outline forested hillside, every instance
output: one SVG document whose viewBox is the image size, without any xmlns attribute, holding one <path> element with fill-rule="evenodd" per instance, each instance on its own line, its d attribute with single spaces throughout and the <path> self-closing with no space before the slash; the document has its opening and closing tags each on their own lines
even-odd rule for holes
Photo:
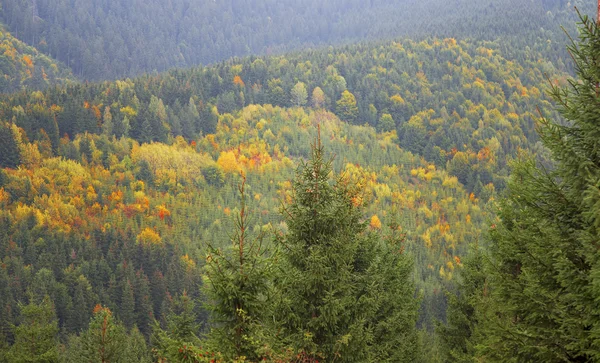
<svg viewBox="0 0 600 363">
<path fill-rule="evenodd" d="M 575 65 L 576 77 L 565 84 L 554 83 L 550 91 L 561 117 L 541 118 L 539 130 L 543 143 L 551 152 L 551 165 L 540 163 L 535 154 L 524 153 L 512 165 L 512 173 L 505 196 L 498 204 L 498 223 L 491 225 L 489 243 L 486 247 L 475 245 L 464 264 L 458 289 L 459 293 L 450 300 L 447 324 L 439 327 L 438 334 L 442 338 L 443 354 L 447 362 L 600 362 L 600 316 L 598 303 L 600 299 L 598 238 L 600 169 L 598 159 L 598 85 L 600 80 L 597 56 L 600 51 L 599 20 L 582 16 L 579 37 L 568 48 Z"/>
<path fill-rule="evenodd" d="M 69 69 L 59 64 L 30 46 L 15 38 L 0 24 L 0 93 L 6 93 L 18 91 L 26 89 L 31 90 L 43 89 L 51 85 L 60 84 L 64 84 L 71 82 L 75 79 Z"/>
<path fill-rule="evenodd" d="M 187 354 L 182 344 L 201 345 L 190 335 L 168 336 L 173 325 L 198 333 L 212 331 L 209 316 L 228 316 L 224 310 L 207 311 L 200 301 L 224 293 L 210 289 L 210 279 L 220 277 L 210 268 L 245 214 L 237 187 L 245 179 L 245 193 L 252 218 L 242 230 L 266 235 L 265 246 L 288 245 L 302 228 L 280 206 L 299 204 L 298 193 L 309 192 L 291 179 L 297 166 L 314 155 L 309 145 L 317 136 L 318 124 L 325 153 L 335 156 L 332 166 L 335 173 L 360 186 L 361 194 L 332 202 L 365 207 L 346 216 L 365 220 L 364 230 L 338 232 L 377 235 L 400 234 L 389 243 L 365 252 L 365 260 L 354 261 L 378 269 L 374 279 L 383 276 L 405 287 L 412 270 L 420 303 L 418 326 L 431 330 L 435 320 L 445 318 L 447 288 L 451 290 L 469 244 L 478 243 L 494 218 L 490 208 L 509 175 L 508 161 L 522 150 L 538 151 L 540 160 L 546 159 L 534 133 L 537 106 L 545 116 L 556 117 L 542 91 L 545 73 L 561 85 L 565 81 L 550 63 L 537 59 L 518 63 L 505 59 L 497 42 L 459 42 L 451 38 L 420 42 L 406 41 L 302 52 L 285 56 L 235 59 L 216 65 L 121 81 L 53 87 L 44 91 L 20 92 L 0 98 L 0 148 L 1 257 L 0 282 L 0 332 L 5 336 L 7 358 L 24 350 L 23 333 L 10 327 L 54 310 L 47 323 L 57 332 L 49 335 L 49 345 L 65 343 L 66 357 L 77 355 L 105 319 L 114 319 L 130 350 L 148 358 L 147 344 L 153 345 L 155 355 Z M 408 334 L 398 354 L 419 355 L 416 337 L 409 327 L 417 320 L 416 302 L 391 299 L 407 314 L 397 317 L 403 330 L 389 335 Z M 397 246 L 387 263 L 398 269 L 385 269 L 371 258 L 390 246 Z M 292 305 L 285 309 L 291 332 L 304 312 Z M 289 345 L 306 353 L 315 348 L 291 333 Z M 253 348 L 250 353 L 277 361 L 282 355 Z M 296 296 L 292 285 L 283 284 L 280 290 Z M 380 335 L 365 337 L 365 345 L 384 338 Z M 237 351 L 218 348 L 213 350 L 233 357 Z M 262 330 L 251 337 L 271 342 Z M 364 349 L 375 356 L 387 356 L 389 350 L 373 351 Z M 370 318 L 386 326 L 380 311 Z"/>
<path fill-rule="evenodd" d="M 422 38 L 434 36 L 463 39 L 490 40 L 503 39 L 505 56 L 529 56 L 531 51 L 540 52 L 561 66 L 566 38 L 558 26 L 563 23 L 572 31 L 575 17 L 574 4 L 584 11 L 594 9 L 591 3 L 580 0 L 569 2 L 562 0 L 482 0 L 478 1 L 456 0 L 378 0 L 366 1 L 344 0 L 332 1 L 304 0 L 218 1 L 206 0 L 140 1 L 6 0 L 0 9 L 0 18 L 17 38 L 68 65 L 79 78 L 86 80 L 104 80 L 179 67 L 217 62 L 235 56 L 272 53 L 321 45 L 346 43 L 361 40 L 381 40 L 401 37 Z"/>
</svg>

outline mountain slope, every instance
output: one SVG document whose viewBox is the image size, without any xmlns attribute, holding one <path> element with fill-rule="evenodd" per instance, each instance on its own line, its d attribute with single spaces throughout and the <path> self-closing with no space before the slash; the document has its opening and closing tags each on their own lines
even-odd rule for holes
<svg viewBox="0 0 600 363">
<path fill-rule="evenodd" d="M 25 44 L 14 37 L 0 25 L 0 93 L 17 91 L 26 89 L 31 90 L 36 90 L 43 89 L 51 85 L 64 84 L 75 81 L 70 71 L 32 47 Z"/>
<path fill-rule="evenodd" d="M 510 0 L 492 1 L 448 0 L 374 0 L 370 1 L 342 0 L 324 2 L 315 0 L 255 0 L 247 1 L 175 0 L 167 2 L 158 0 L 114 1 L 36 0 L 32 2 L 6 0 L 0 13 L 1 18 L 16 36 L 68 65 L 78 77 L 87 80 L 111 79 L 171 68 L 211 63 L 235 56 L 262 54 L 329 44 L 338 44 L 368 39 L 373 40 L 396 38 L 401 36 L 422 37 L 435 36 L 494 40 L 499 38 L 506 40 L 505 52 L 516 48 L 523 50 L 526 46 L 544 52 L 547 57 L 557 54 L 565 55 L 562 45 L 566 40 L 559 28 L 560 23 L 572 24 L 575 15 L 570 3 L 557 0 L 536 0 L 532 1 Z M 590 8 L 589 4 L 576 1 L 584 12 Z"/>
<path fill-rule="evenodd" d="M 326 148 L 336 155 L 335 168 L 365 182 L 367 215 L 376 231 L 398 218 L 408 237 L 406 247 L 415 257 L 418 286 L 424 293 L 420 323 L 427 325 L 444 316 L 445 302 L 442 286 L 449 284 L 469 243 L 478 242 L 492 217 L 487 210 L 509 174 L 508 161 L 523 149 L 539 150 L 534 131 L 537 105 L 545 115 L 551 115 L 550 104 L 542 92 L 545 72 L 562 83 L 559 72 L 542 59 L 519 64 L 503 58 L 497 42 L 459 42 L 447 39 L 424 42 L 404 41 L 298 53 L 285 56 L 236 59 L 215 66 L 181 70 L 129 80 L 52 88 L 42 92 L 23 92 L 1 97 L 0 115 L 5 136 L 14 141 L 12 150 L 21 169 L 5 169 L 2 184 L 6 226 L 4 258 L 17 265 L 30 264 L 36 271 L 50 265 L 48 259 L 60 261 L 54 272 L 58 281 L 69 286 L 66 276 L 82 274 L 92 287 L 87 303 L 102 302 L 119 314 L 125 314 L 121 294 L 130 288 L 120 283 L 160 285 L 169 279 L 172 293 L 200 294 L 193 286 L 207 243 L 225 243 L 237 197 L 233 190 L 239 170 L 245 170 L 256 210 L 255 229 L 259 230 L 270 223 L 279 226 L 279 202 L 286 199 L 287 181 L 298 161 L 307 158 L 310 144 L 320 123 Z M 26 281 L 17 294 L 23 295 L 31 282 L 16 269 L 5 279 Z M 152 297 L 155 315 L 160 317 L 161 294 Z M 58 241 L 59 250 L 47 250 L 55 244 L 30 244 L 40 239 Z M 84 175 L 70 182 L 66 175 Z M 66 316 L 63 328 L 73 331 L 69 324 Z M 14 167 L 14 157 L 3 166 Z M 36 225 L 34 237 L 27 233 Z"/>
</svg>

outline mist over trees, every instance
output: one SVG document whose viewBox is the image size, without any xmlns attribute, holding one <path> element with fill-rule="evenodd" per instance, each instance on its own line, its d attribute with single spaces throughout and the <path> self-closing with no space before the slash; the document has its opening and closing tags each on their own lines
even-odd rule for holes
<svg viewBox="0 0 600 363">
<path fill-rule="evenodd" d="M 309 0 L 263 0 L 241 1 L 187 0 L 122 0 L 100 1 L 50 0 L 21 1 L 6 0 L 0 10 L 0 18 L 15 36 L 70 67 L 75 75 L 84 80 L 112 79 L 180 67 L 212 63 L 235 56 L 271 53 L 330 44 L 337 44 L 365 40 L 383 40 L 392 38 L 444 36 L 491 40 L 501 38 L 508 40 L 506 54 L 512 46 L 539 48 L 547 54 L 563 54 L 566 39 L 558 27 L 561 23 L 571 27 L 575 16 L 571 3 L 561 0 L 504 0 L 500 1 L 484 0 L 475 1 L 459 0 L 341 0 L 331 1 Z M 584 12 L 590 5 L 577 0 Z"/>
</svg>

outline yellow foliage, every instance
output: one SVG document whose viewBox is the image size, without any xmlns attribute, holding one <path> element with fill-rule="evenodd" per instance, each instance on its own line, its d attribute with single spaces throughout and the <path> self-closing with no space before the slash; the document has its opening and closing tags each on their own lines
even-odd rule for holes
<svg viewBox="0 0 600 363">
<path fill-rule="evenodd" d="M 123 115 L 128 117 L 131 118 L 137 116 L 137 111 L 135 110 L 130 106 L 128 106 L 121 108 L 120 111 Z"/>
<path fill-rule="evenodd" d="M 196 264 L 194 260 L 190 258 L 188 254 L 184 254 L 186 255 L 181 256 L 180 260 L 181 262 L 188 272 L 194 270 L 194 269 L 196 266 Z"/>
<path fill-rule="evenodd" d="M 136 239 L 138 243 L 145 246 L 160 245 L 162 244 L 162 239 L 158 233 L 154 230 L 150 228 L 145 228 L 137 237 Z"/>
<path fill-rule="evenodd" d="M 391 101 L 396 105 L 403 105 L 406 103 L 404 99 L 398 94 L 394 95 L 395 96 L 390 97 L 390 101 Z"/>
<path fill-rule="evenodd" d="M 10 199 L 10 194 L 9 194 L 6 192 L 5 192 L 4 188 L 0 188 L 0 204 L 5 203 L 3 202 L 8 202 Z"/>
<path fill-rule="evenodd" d="M 221 167 L 224 172 L 229 173 L 238 173 L 241 169 L 238 163 L 235 155 L 233 151 L 229 151 L 225 152 L 221 152 L 221 153 L 216 163 Z"/>
<path fill-rule="evenodd" d="M 371 228 L 376 229 L 381 229 L 382 225 L 382 224 L 378 216 L 377 215 L 373 215 L 371 218 L 370 225 Z"/>
</svg>

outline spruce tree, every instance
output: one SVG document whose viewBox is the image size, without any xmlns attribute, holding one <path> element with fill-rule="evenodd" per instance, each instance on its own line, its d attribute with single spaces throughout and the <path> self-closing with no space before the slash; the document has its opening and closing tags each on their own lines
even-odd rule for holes
<svg viewBox="0 0 600 363">
<path fill-rule="evenodd" d="M 391 362 L 400 361 L 414 361 L 418 354 L 416 329 L 417 305 L 414 295 L 414 286 L 410 280 L 412 265 L 395 238 L 382 241 L 379 235 L 368 231 L 362 208 L 362 187 L 341 176 L 332 184 L 332 160 L 326 158 L 319 137 L 313 146 L 311 159 L 299 166 L 293 185 L 293 201 L 282 210 L 289 230 L 275 240 L 281 248 L 280 268 L 276 282 L 279 293 L 276 310 L 281 340 L 295 350 L 304 361 L 364 362 L 369 361 Z"/>
<path fill-rule="evenodd" d="M 266 315 L 268 302 L 272 259 L 268 256 L 269 252 L 263 244 L 263 236 L 260 234 L 254 238 L 249 237 L 249 213 L 246 201 L 246 181 L 244 175 L 239 190 L 241 200 L 239 213 L 236 217 L 234 233 L 230 236 L 231 244 L 227 249 L 210 248 L 210 252 L 207 258 L 205 281 L 204 285 L 206 294 L 211 304 L 213 326 L 209 334 L 209 343 L 227 359 L 246 359 L 250 361 L 259 361 L 261 357 L 259 351 L 267 342 L 263 320 Z"/>
<path fill-rule="evenodd" d="M 20 155 L 18 146 L 14 138 L 13 133 L 9 124 L 5 123 L 0 123 L 0 168 L 16 168 L 20 163 Z"/>
<path fill-rule="evenodd" d="M 182 361 L 191 362 L 198 362 L 202 361 L 201 357 L 206 352 L 202 350 L 201 342 L 197 335 L 200 329 L 197 323 L 197 317 L 195 313 L 195 303 L 185 292 L 174 300 L 167 317 L 167 323 L 166 330 L 162 328 L 159 322 L 155 321 L 151 338 L 151 342 L 153 347 L 152 352 L 158 362 L 178 362 Z"/>
<path fill-rule="evenodd" d="M 537 165 L 532 158 L 526 158 L 515 164 L 506 199 L 500 205 L 501 223 L 491 229 L 492 241 L 483 303 L 478 304 L 478 316 L 482 319 L 477 328 L 481 338 L 477 345 L 479 358 L 486 361 L 519 362 L 577 362 L 600 361 L 600 255 L 597 250 L 600 233 L 600 115 L 600 30 L 597 24 L 587 17 L 581 17 L 579 43 L 574 43 L 568 48 L 574 60 L 577 78 L 564 87 L 552 84 L 551 92 L 560 113 L 567 121 L 541 119 L 540 133 L 544 144 L 552 153 L 555 163 L 550 171 Z"/>
<path fill-rule="evenodd" d="M 90 362 L 112 363 L 125 362 L 124 357 L 125 350 L 127 347 L 127 335 L 123 326 L 113 315 L 109 309 L 98 305 L 94 310 L 94 314 L 90 320 L 88 328 L 81 334 L 79 344 L 72 344 L 69 348 L 67 355 L 69 360 L 75 362 L 79 361 Z"/>
<path fill-rule="evenodd" d="M 443 362 L 473 362 L 475 353 L 475 347 L 477 343 L 475 331 L 477 327 L 478 320 L 476 308 L 481 298 L 483 289 L 485 285 L 485 274 L 483 268 L 483 256 L 481 250 L 475 245 L 462 263 L 463 267 L 458 275 L 455 289 L 457 293 L 447 292 L 448 297 L 447 320 L 445 324 L 438 324 L 435 331 L 440 340 L 440 349 Z"/>
<path fill-rule="evenodd" d="M 53 305 L 47 295 L 38 305 L 32 298 L 28 305 L 21 305 L 21 322 L 14 330 L 15 341 L 7 354 L 7 361 L 17 363 L 32 363 L 36 362 L 43 363 L 49 363 L 58 362 L 58 343 L 57 336 L 59 329 Z"/>
</svg>

